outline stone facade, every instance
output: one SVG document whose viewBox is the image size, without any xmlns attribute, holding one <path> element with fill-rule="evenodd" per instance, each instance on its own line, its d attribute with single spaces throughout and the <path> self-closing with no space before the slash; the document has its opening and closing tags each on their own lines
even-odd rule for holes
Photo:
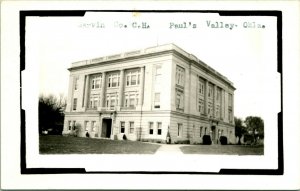
<svg viewBox="0 0 300 191">
<path fill-rule="evenodd" d="M 127 140 L 154 141 L 166 142 L 168 133 L 172 143 L 187 141 L 194 143 L 201 143 L 203 135 L 210 135 L 214 144 L 217 144 L 220 136 L 226 136 L 229 143 L 235 143 L 234 120 L 234 88 L 232 82 L 194 56 L 186 52 L 173 44 L 169 44 L 150 48 L 73 63 L 69 69 L 70 75 L 68 95 L 63 134 L 68 135 L 74 135 L 82 137 L 119 139 L 123 139 L 125 134 Z"/>
</svg>

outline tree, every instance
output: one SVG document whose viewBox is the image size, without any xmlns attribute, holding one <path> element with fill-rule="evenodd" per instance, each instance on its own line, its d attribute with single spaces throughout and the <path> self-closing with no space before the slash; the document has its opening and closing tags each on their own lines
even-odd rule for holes
<svg viewBox="0 0 300 191">
<path fill-rule="evenodd" d="M 46 96 L 42 95 L 39 96 L 39 133 L 42 133 L 42 131 L 51 129 L 53 133 L 57 134 L 61 134 L 63 125 L 64 117 L 64 112 L 63 114 L 66 104 L 66 100 L 62 94 L 58 96 L 60 97 L 55 97 L 54 95 L 50 95 Z"/>
<path fill-rule="evenodd" d="M 235 136 L 239 137 L 238 138 L 238 143 L 240 146 L 241 142 L 241 137 L 247 132 L 246 127 L 243 126 L 243 122 L 241 118 L 234 117 L 235 125 Z"/>
<path fill-rule="evenodd" d="M 247 118 L 246 116 L 245 122 L 247 131 L 253 138 L 254 144 L 256 144 L 258 138 L 263 138 L 264 136 L 264 122 L 262 118 L 255 116 L 248 116 Z"/>
</svg>

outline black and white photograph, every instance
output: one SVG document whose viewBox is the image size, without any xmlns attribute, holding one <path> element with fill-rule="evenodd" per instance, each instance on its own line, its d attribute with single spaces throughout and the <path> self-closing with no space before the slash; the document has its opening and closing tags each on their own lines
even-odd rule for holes
<svg viewBox="0 0 300 191">
<path fill-rule="evenodd" d="M 278 128 L 277 118 L 280 111 L 280 77 L 277 60 L 277 17 L 271 16 L 261 17 L 221 16 L 217 13 L 185 12 L 92 12 L 86 11 L 83 17 L 26 17 L 26 65 L 37 64 L 38 72 L 37 76 L 39 101 L 38 110 L 38 119 L 39 137 L 38 143 L 40 155 L 99 154 L 117 157 L 134 154 L 150 156 L 159 161 L 161 155 L 168 157 L 174 155 L 185 158 L 213 155 L 218 160 L 226 156 L 239 162 L 239 156 L 254 156 L 258 159 L 274 155 L 278 156 L 277 150 Z M 224 163 L 204 166 L 219 171 L 223 165 L 232 165 Z M 202 165 L 187 168 L 201 172 Z M 27 142 L 27 146 L 32 147 L 35 143 Z M 272 162 L 268 161 L 267 168 L 271 168 Z M 158 171 L 165 170 L 159 165 Z M 271 141 L 273 147 L 267 147 Z M 242 168 L 249 168 L 246 163 Z M 106 164 L 105 169 L 112 167 Z M 279 162 L 274 160 L 274 166 Z M 172 171 L 178 171 L 175 166 Z M 267 99 L 272 96 L 272 100 Z"/>
<path fill-rule="evenodd" d="M 72 174 L 84 177 L 111 175 L 121 176 L 127 173 L 131 176 L 154 175 L 182 175 L 205 176 L 203 182 L 212 176 L 237 175 L 244 175 L 253 177 L 266 175 L 279 176 L 284 174 L 284 140 L 283 79 L 287 74 L 283 72 L 284 63 L 282 57 L 282 10 L 270 10 L 162 9 L 128 8 L 129 9 L 95 9 L 87 8 L 64 10 L 20 9 L 18 13 L 19 21 L 19 59 L 20 89 L 18 94 L 20 123 L 17 129 L 19 136 L 19 175 L 52 175 L 56 178 Z M 105 187 L 127 189 L 116 185 L 111 178 Z M 180 188 L 197 188 L 197 186 L 186 186 L 178 182 Z M 211 180 L 203 184 L 204 188 L 214 188 L 207 185 Z M 88 187 L 96 190 L 100 183 Z M 62 183 L 67 190 L 69 183 Z M 159 188 L 154 185 L 145 188 Z"/>
</svg>

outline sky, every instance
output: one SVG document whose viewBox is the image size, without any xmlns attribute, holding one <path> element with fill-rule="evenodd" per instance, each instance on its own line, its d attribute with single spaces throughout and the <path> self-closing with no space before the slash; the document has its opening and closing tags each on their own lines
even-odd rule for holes
<svg viewBox="0 0 300 191">
<path fill-rule="evenodd" d="M 252 115 L 270 119 L 280 110 L 280 77 L 277 71 L 276 17 L 221 17 L 217 14 L 189 13 L 89 13 L 82 17 L 28 17 L 26 23 L 26 53 L 32 59 L 26 61 L 27 66 L 32 62 L 38 63 L 38 70 L 39 76 L 37 84 L 40 94 L 62 94 L 67 96 L 69 75 L 68 69 L 72 62 L 100 57 L 169 43 L 173 43 L 180 47 L 187 52 L 192 54 L 232 81 L 236 89 L 234 96 L 234 104 L 235 116 L 243 118 Z M 259 28 L 262 24 L 266 28 Z M 94 27 L 88 24 L 94 24 Z M 96 26 L 103 26 L 98 28 Z"/>
</svg>

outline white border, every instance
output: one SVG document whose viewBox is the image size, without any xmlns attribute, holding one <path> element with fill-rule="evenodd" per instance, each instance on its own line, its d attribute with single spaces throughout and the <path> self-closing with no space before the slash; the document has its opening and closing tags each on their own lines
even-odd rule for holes
<svg viewBox="0 0 300 191">
<path fill-rule="evenodd" d="M 256 9 L 257 4 L 260 4 L 259 9 L 283 10 L 283 71 L 288 72 L 288 76 L 284 74 L 283 85 L 284 97 L 284 140 L 285 162 L 285 174 L 281 176 L 218 176 L 212 175 L 208 176 L 202 175 L 193 176 L 185 175 L 106 175 L 50 175 L 36 176 L 20 175 L 20 155 L 19 140 L 20 134 L 19 96 L 19 75 L 16 71 L 19 66 L 19 36 L 18 9 L 25 9 L 63 9 L 94 9 L 99 6 L 102 8 L 114 9 L 123 8 L 129 9 L 138 8 L 156 8 L 157 4 L 153 2 L 134 3 L 122 2 L 115 3 L 99 2 L 64 2 L 60 3 L 48 2 L 6 2 L 2 2 L 1 19 L 1 113 L 1 172 L 2 174 L 1 187 L 6 189 L 45 188 L 49 189 L 54 188 L 59 188 L 63 189 L 72 188 L 80 189 L 87 188 L 110 188 L 119 189 L 123 188 L 132 189 L 136 188 L 153 189 L 157 188 L 162 189 L 166 188 L 171 189 L 206 189 L 210 188 L 217 189 L 238 189 L 245 188 L 246 184 L 248 189 L 295 189 L 299 188 L 299 151 L 296 149 L 299 144 L 299 122 L 297 119 L 299 115 L 299 111 L 297 107 L 299 104 L 299 90 L 297 86 L 299 81 L 299 68 L 299 44 L 296 44 L 299 35 L 299 24 L 292 18 L 299 18 L 298 2 L 279 2 L 247 2 L 243 3 L 231 2 L 215 3 L 205 2 L 205 5 L 197 2 L 184 2 L 172 3 L 172 8 L 168 2 L 161 2 L 158 8 L 175 9 L 194 9 L 198 6 L 202 9 L 227 9 L 231 10 L 238 9 Z M 17 97 L 10 102 L 12 94 Z M 291 95 L 284 92 L 293 92 Z M 255 183 L 249 185 L 250 181 Z M 296 82 L 294 84 L 286 82 Z"/>
</svg>

